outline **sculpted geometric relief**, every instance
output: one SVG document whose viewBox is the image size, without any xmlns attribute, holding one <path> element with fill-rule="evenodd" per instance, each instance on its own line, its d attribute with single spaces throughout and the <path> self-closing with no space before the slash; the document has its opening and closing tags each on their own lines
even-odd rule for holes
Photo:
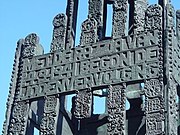
<svg viewBox="0 0 180 135">
<path fill-rule="evenodd" d="M 154 4 L 156 5 L 151 5 L 147 8 L 146 13 L 146 17 L 145 30 L 149 30 L 160 29 L 161 31 L 162 27 L 162 7 L 160 5 Z"/>
<path fill-rule="evenodd" d="M 54 18 L 53 23 L 54 27 L 53 34 L 53 39 L 51 45 L 51 52 L 59 50 L 65 49 L 65 44 L 66 34 L 67 20 L 67 16 L 64 14 L 59 14 Z"/>
<path fill-rule="evenodd" d="M 167 58 L 166 64 L 167 66 L 166 75 L 168 79 L 167 86 L 166 84 L 167 98 L 167 104 L 168 102 L 167 109 L 168 113 L 167 114 L 167 121 L 169 121 L 168 125 L 167 123 L 168 129 L 168 133 L 171 134 L 177 134 L 178 118 L 177 109 L 178 111 L 177 104 L 177 88 L 179 81 L 179 51 L 178 53 L 179 49 L 178 40 L 178 36 L 175 40 L 175 11 L 172 5 L 170 4 L 168 4 L 166 8 L 166 16 L 167 20 L 166 25 L 167 23 L 166 37 L 167 39 L 166 44 L 167 50 L 166 48 Z M 178 20 L 177 22 L 176 26 L 177 30 L 177 35 L 178 35 Z M 177 15 L 177 21 L 178 19 L 178 17 Z"/>
<path fill-rule="evenodd" d="M 147 135 L 155 135 L 164 134 L 164 125 L 163 127 L 164 123 L 161 121 L 164 120 L 164 116 L 160 115 L 162 114 L 156 113 L 157 114 L 153 113 L 155 114 L 150 114 L 146 116 L 147 120 L 146 119 L 147 125 L 146 123 L 147 129 L 146 127 L 147 133 Z"/>
<path fill-rule="evenodd" d="M 98 39 L 97 30 L 97 21 L 95 19 L 91 18 L 89 19 L 88 19 L 82 23 L 81 30 L 82 30 L 80 40 L 80 45 L 88 45 L 94 43 L 96 43 Z"/>
<path fill-rule="evenodd" d="M 126 100 L 125 91 L 126 87 L 125 84 L 121 84 L 123 85 L 116 85 L 114 86 L 110 85 L 108 91 L 107 105 L 108 113 L 108 120 L 107 131 L 108 135 L 124 135 L 125 133 L 125 129 L 126 113 L 125 104 Z"/>
<path fill-rule="evenodd" d="M 134 9 L 135 7 L 134 14 L 134 25 L 133 23 L 134 27 L 134 33 L 140 33 L 144 31 L 145 19 L 145 12 L 147 8 L 148 2 L 147 0 L 136 0 L 134 3 Z"/>
<path fill-rule="evenodd" d="M 39 43 L 39 37 L 34 33 L 30 34 L 25 38 L 25 39 L 23 43 L 22 52 L 22 57 L 28 57 L 37 55 L 41 55 L 43 51 L 42 48 L 42 47 Z"/>
<path fill-rule="evenodd" d="M 45 98 L 44 110 L 43 117 L 40 124 L 40 133 L 43 135 L 55 135 L 56 133 L 56 125 L 57 121 L 58 109 L 58 104 L 59 106 L 58 101 L 59 101 L 58 98 L 57 98 L 54 96 L 49 96 Z"/>
<path fill-rule="evenodd" d="M 125 35 L 126 26 L 125 26 L 127 18 L 128 2 L 128 0 L 116 0 L 115 2 L 114 0 L 113 7 L 113 21 L 112 36 L 113 38 L 117 38 Z"/>
<path fill-rule="evenodd" d="M 158 80 L 152 80 L 148 82 L 147 82 L 145 86 L 146 90 L 145 91 L 145 95 L 150 98 L 156 97 L 159 96 L 162 91 L 161 92 L 161 87 Z"/>
<path fill-rule="evenodd" d="M 28 103 L 26 103 L 22 101 L 20 102 L 18 102 L 14 104 L 14 108 L 13 109 L 11 122 L 9 130 L 9 134 L 12 135 L 16 134 L 21 135 L 25 135 L 26 131 L 26 126 L 28 118 L 28 111 L 29 107 Z"/>
<path fill-rule="evenodd" d="M 164 91 L 163 87 L 162 82 L 161 82 L 157 79 L 150 79 L 152 80 L 148 80 L 145 84 L 145 88 L 144 86 L 145 91 L 145 95 L 146 97 L 145 102 L 146 100 L 145 106 L 146 104 L 145 108 L 146 120 L 146 125 L 147 135 L 154 135 L 163 134 L 165 130 L 164 128 L 165 120 L 164 122 L 165 118 L 164 109 L 165 109 L 164 104 L 164 98 L 163 91 Z"/>
<path fill-rule="evenodd" d="M 93 30 L 95 30 L 96 31 L 95 36 L 98 40 L 101 40 L 103 38 L 104 34 L 104 18 L 105 20 L 104 16 L 105 18 L 104 11 L 105 1 L 101 0 L 88 0 L 89 4 L 88 13 L 88 18 L 94 18 L 94 20 L 95 20 L 97 24 L 96 25 L 97 28 Z"/>
<path fill-rule="evenodd" d="M 45 105 L 44 109 L 46 113 L 54 112 L 57 104 L 57 99 L 53 96 L 51 97 L 47 97 L 47 99 L 45 101 Z"/>
<path fill-rule="evenodd" d="M 80 91 L 78 92 L 76 97 L 75 100 L 75 110 L 74 114 L 76 118 L 80 119 L 84 118 L 88 118 L 90 117 L 92 113 L 92 108 L 91 110 L 92 106 L 92 92 L 89 90 L 83 90 L 85 91 Z"/>
<path fill-rule="evenodd" d="M 177 134 L 178 113 L 177 95 L 177 82 L 176 84 L 174 80 L 172 77 L 171 80 L 169 80 L 167 91 L 168 89 L 168 98 L 167 96 L 168 100 L 168 106 L 167 111 L 168 109 L 168 116 L 169 122 L 168 127 L 169 127 L 168 129 L 169 133 L 173 134 Z"/>
</svg>

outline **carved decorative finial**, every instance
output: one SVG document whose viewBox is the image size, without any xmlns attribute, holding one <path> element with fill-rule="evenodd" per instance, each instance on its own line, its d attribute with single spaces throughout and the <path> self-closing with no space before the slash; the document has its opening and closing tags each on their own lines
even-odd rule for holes
<svg viewBox="0 0 180 135">
<path fill-rule="evenodd" d="M 66 18 L 67 18 L 65 14 L 61 13 L 59 14 L 54 17 L 53 24 L 54 27 L 59 27 L 63 25 L 63 27 L 66 22 Z"/>
<path fill-rule="evenodd" d="M 113 9 L 113 23 L 112 36 L 114 39 L 117 38 L 124 36 L 126 32 L 125 33 L 126 29 L 126 25 L 125 25 L 127 20 L 127 16 L 128 2 L 127 0 L 116 0 L 115 2 L 114 0 Z"/>
<path fill-rule="evenodd" d="M 153 30 L 157 29 L 161 30 L 162 28 L 162 7 L 160 5 L 156 4 L 152 5 L 151 5 L 147 8 L 146 13 L 145 29 L 146 31 L 149 30 Z"/>
<path fill-rule="evenodd" d="M 65 14 L 61 13 L 61 14 L 56 15 L 53 21 L 54 28 L 53 33 L 53 39 L 51 45 L 51 52 L 53 52 L 59 50 L 65 49 L 65 44 L 66 34 L 67 22 L 67 18 Z"/>
<path fill-rule="evenodd" d="M 137 34 L 138 34 L 144 31 L 145 19 L 145 12 L 147 8 L 148 4 L 147 0 L 136 0 L 134 3 L 134 33 Z"/>
<path fill-rule="evenodd" d="M 22 57 L 28 57 L 36 55 L 40 55 L 43 54 L 43 49 L 41 45 L 39 43 L 39 37 L 36 35 L 38 34 L 32 33 L 28 35 L 25 39 L 23 44 Z"/>
<path fill-rule="evenodd" d="M 98 41 L 97 28 L 97 22 L 94 18 L 90 18 L 86 20 L 82 23 L 81 29 L 82 33 L 81 31 L 80 44 L 81 45 L 85 45 L 93 43 L 96 43 L 97 39 Z"/>
<path fill-rule="evenodd" d="M 105 35 L 105 25 L 104 27 L 105 21 L 104 8 L 105 4 L 104 0 L 89 0 L 89 7 L 88 14 L 88 18 L 94 18 L 97 22 L 97 27 L 98 39 L 101 40 L 102 40 L 102 39 Z"/>
</svg>

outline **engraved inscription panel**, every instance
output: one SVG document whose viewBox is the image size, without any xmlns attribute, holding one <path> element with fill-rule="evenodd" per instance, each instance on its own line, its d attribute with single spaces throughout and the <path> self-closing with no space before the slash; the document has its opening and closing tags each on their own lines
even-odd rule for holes
<svg viewBox="0 0 180 135">
<path fill-rule="evenodd" d="M 75 48 L 68 51 L 57 52 L 40 56 L 27 58 L 24 59 L 23 75 L 23 79 L 21 91 L 21 98 L 24 99 L 53 94 L 73 90 L 81 89 L 85 89 L 89 87 L 97 87 L 103 85 L 114 84 L 127 81 L 138 80 L 142 80 L 147 78 L 151 78 L 158 77 L 159 73 L 159 47 L 161 42 L 158 31 L 149 32 L 138 35 L 129 36 L 112 41 L 113 40 L 99 42 L 98 44 L 94 44 L 89 46 L 80 46 Z"/>
</svg>

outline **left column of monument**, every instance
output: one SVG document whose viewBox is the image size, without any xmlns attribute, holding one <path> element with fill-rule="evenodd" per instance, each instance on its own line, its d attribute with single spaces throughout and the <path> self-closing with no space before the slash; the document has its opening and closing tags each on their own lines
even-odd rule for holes
<svg viewBox="0 0 180 135">
<path fill-rule="evenodd" d="M 39 38 L 35 33 L 31 33 L 33 34 L 30 34 L 24 39 L 19 40 L 17 44 L 17 48 L 16 50 L 15 57 L 11 79 L 10 87 L 7 103 L 7 107 L 5 119 L 6 119 L 4 123 L 3 128 L 2 134 L 5 135 L 14 135 L 12 134 L 25 135 L 26 133 L 26 129 L 28 118 L 30 102 L 27 100 L 21 101 L 19 98 L 20 91 L 22 83 L 21 82 L 22 78 L 23 62 L 27 57 L 32 57 L 36 55 L 42 55 L 43 53 L 43 49 L 41 45 L 39 43 Z"/>
</svg>

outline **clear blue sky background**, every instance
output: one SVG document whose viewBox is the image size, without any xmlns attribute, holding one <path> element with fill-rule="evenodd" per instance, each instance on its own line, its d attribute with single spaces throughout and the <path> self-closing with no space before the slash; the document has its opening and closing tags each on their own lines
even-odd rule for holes
<svg viewBox="0 0 180 135">
<path fill-rule="evenodd" d="M 2 125 L 5 117 L 6 103 L 9 90 L 9 85 L 11 77 L 12 68 L 16 46 L 16 42 L 21 38 L 25 38 L 29 34 L 33 32 L 37 33 L 40 37 L 40 43 L 44 46 L 45 53 L 49 52 L 50 48 L 50 44 L 52 39 L 52 32 L 53 28 L 52 25 L 52 21 L 55 15 L 59 13 L 65 13 L 66 5 L 67 4 L 66 0 L 1 0 L 0 3 L 0 60 L 0 133 L 2 130 Z M 80 31 L 80 24 L 86 19 L 87 15 L 87 6 L 88 0 L 80 0 L 79 7 L 79 11 L 77 31 L 77 39 L 76 44 L 78 44 L 79 37 Z M 180 9 L 180 0 L 171 0 L 176 9 Z M 157 0 L 150 0 L 149 3 L 156 3 Z"/>
</svg>

